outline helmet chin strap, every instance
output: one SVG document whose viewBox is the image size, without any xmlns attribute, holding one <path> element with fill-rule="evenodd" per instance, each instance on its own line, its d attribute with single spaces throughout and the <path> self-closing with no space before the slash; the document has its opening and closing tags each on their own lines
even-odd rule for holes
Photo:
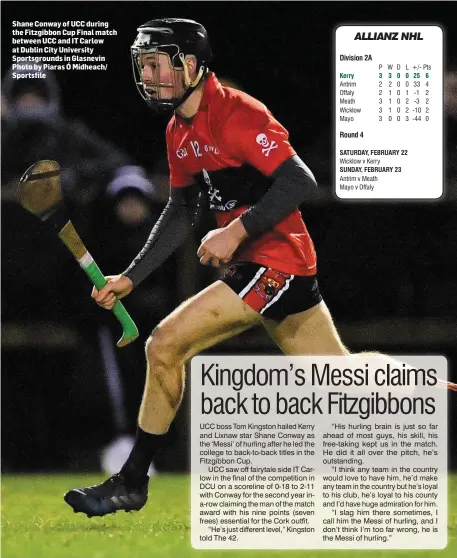
<svg viewBox="0 0 457 558">
<path fill-rule="evenodd" d="M 204 73 L 204 66 L 201 66 L 196 78 L 192 81 L 190 78 L 189 72 L 187 66 L 185 62 L 185 55 L 181 52 L 180 54 L 179 52 L 179 57 L 183 65 L 183 70 L 184 74 L 185 84 L 187 88 L 193 88 L 197 86 L 202 77 Z"/>
</svg>

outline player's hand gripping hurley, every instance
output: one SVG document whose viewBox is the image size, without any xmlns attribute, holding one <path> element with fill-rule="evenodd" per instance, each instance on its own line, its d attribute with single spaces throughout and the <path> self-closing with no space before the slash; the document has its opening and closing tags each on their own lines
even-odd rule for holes
<svg viewBox="0 0 457 558">
<path fill-rule="evenodd" d="M 43 221 L 48 221 L 55 228 L 60 239 L 75 257 L 81 267 L 91 280 L 97 290 L 101 290 L 107 283 L 105 278 L 85 246 L 70 220 L 66 215 L 61 193 L 60 176 L 60 167 L 57 162 L 49 160 L 43 160 L 34 164 L 25 172 L 20 181 L 20 203 L 27 210 L 38 217 Z M 114 305 L 113 312 L 123 327 L 123 333 L 121 338 L 117 343 L 117 347 L 123 347 L 136 339 L 139 333 L 137 327 L 121 302 L 117 300 Z"/>
</svg>

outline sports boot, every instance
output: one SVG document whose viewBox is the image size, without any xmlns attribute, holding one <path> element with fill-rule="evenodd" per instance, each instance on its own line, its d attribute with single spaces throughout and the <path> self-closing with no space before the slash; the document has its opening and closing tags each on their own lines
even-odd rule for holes
<svg viewBox="0 0 457 558">
<path fill-rule="evenodd" d="M 80 512 L 87 514 L 88 517 L 97 516 L 103 516 L 107 514 L 112 514 L 119 510 L 124 510 L 127 512 L 134 510 L 138 511 L 146 504 L 148 496 L 148 485 L 149 477 L 146 475 L 144 482 L 140 487 L 130 487 L 126 485 L 124 477 L 121 473 L 117 473 L 101 484 L 89 487 L 73 489 L 67 492 L 64 496 L 65 502 L 71 506 L 75 513 Z"/>
</svg>

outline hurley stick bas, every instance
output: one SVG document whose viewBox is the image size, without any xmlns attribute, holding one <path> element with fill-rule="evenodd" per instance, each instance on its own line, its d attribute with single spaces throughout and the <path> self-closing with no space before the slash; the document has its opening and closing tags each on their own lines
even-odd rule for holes
<svg viewBox="0 0 457 558">
<path fill-rule="evenodd" d="M 102 289 L 107 283 L 100 269 L 88 251 L 73 225 L 66 212 L 62 197 L 60 178 L 60 166 L 56 161 L 48 160 L 42 160 L 29 167 L 20 180 L 20 202 L 22 207 L 50 225 L 56 232 L 60 239 L 74 256 L 97 290 Z M 117 347 L 123 347 L 136 339 L 139 333 L 136 325 L 121 302 L 117 299 L 112 311 L 123 327 L 122 337 L 117 343 Z"/>
</svg>

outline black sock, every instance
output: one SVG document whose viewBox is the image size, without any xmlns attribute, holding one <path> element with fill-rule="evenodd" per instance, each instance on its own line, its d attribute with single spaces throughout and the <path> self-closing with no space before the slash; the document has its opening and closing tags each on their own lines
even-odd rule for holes
<svg viewBox="0 0 457 558">
<path fill-rule="evenodd" d="M 130 454 L 125 463 L 120 471 L 124 477 L 127 483 L 135 486 L 144 484 L 150 466 L 153 458 L 156 453 L 166 442 L 166 435 L 157 435 L 148 433 L 144 431 L 138 426 L 134 444 Z"/>
</svg>

